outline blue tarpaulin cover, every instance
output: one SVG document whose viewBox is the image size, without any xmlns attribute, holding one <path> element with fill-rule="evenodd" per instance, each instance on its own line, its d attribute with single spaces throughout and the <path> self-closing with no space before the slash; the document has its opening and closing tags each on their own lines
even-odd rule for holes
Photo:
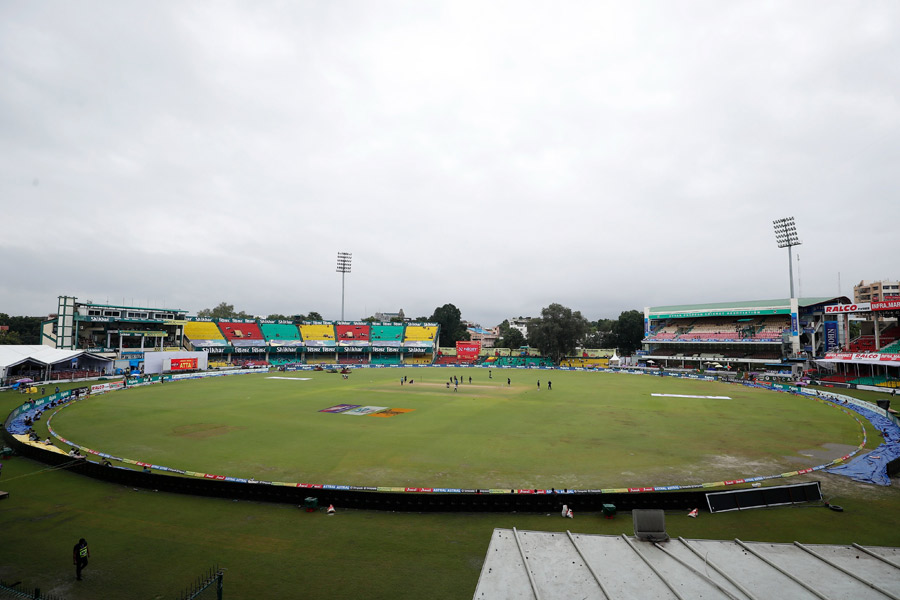
<svg viewBox="0 0 900 600">
<path fill-rule="evenodd" d="M 900 457 L 900 428 L 887 418 L 874 412 L 851 404 L 845 407 L 858 413 L 872 423 L 884 435 L 884 442 L 875 449 L 844 464 L 829 468 L 827 472 L 847 476 L 856 481 L 886 486 L 890 485 L 890 479 L 887 472 L 888 463 Z"/>
</svg>

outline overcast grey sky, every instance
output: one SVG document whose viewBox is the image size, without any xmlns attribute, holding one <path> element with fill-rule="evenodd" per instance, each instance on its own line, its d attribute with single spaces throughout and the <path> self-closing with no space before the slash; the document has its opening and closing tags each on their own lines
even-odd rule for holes
<svg viewBox="0 0 900 600">
<path fill-rule="evenodd" d="M 595 319 L 650 305 L 780 298 L 788 296 L 787 252 L 776 247 L 771 220 L 794 215 L 802 241 L 794 267 L 803 296 L 848 294 L 860 279 L 900 278 L 900 2 L 529 2 L 262 2 L 2 1 L 0 14 L 0 313 L 40 315 L 55 311 L 59 294 L 108 303 L 199 310 L 226 301 L 252 314 L 320 312 L 327 319 L 341 318 L 341 275 L 335 272 L 336 251 L 353 252 L 352 273 L 346 277 L 346 319 L 403 308 L 408 316 L 430 315 L 436 307 L 452 301 L 466 318 L 490 327 L 508 316 L 533 315 L 556 301 Z"/>
</svg>

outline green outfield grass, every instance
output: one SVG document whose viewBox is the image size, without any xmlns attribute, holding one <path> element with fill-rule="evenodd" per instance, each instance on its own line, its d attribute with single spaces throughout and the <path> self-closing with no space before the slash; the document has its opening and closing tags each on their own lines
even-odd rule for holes
<svg viewBox="0 0 900 600">
<path fill-rule="evenodd" d="M 827 462 L 862 442 L 861 428 L 854 419 L 833 407 L 787 394 L 715 382 L 602 373 L 496 370 L 491 380 L 486 370 L 437 369 L 358 370 L 347 380 L 326 372 L 238 376 L 143 387 L 92 398 L 61 410 L 51 421 L 56 432 L 73 442 L 120 456 L 186 470 L 276 481 L 388 486 L 472 488 L 611 488 L 703 482 L 779 473 Z M 413 409 L 391 418 L 324 413 L 319 411 L 339 403 Z M 466 378 L 456 393 L 445 385 L 452 373 Z M 729 397 L 723 398 L 654 397 L 652 393 Z M 399 385 L 401 373 L 414 379 L 414 384 Z M 548 377 L 554 381 L 552 392 L 546 389 Z"/>
<path fill-rule="evenodd" d="M 226 599 L 287 598 L 352 598 L 441 599 L 471 598 L 494 527 L 619 535 L 632 533 L 631 517 L 627 513 L 610 520 L 576 510 L 575 520 L 562 519 L 556 514 L 436 514 L 390 513 L 338 509 L 336 517 L 306 513 L 293 506 L 190 497 L 129 488 L 84 478 L 18 457 L 4 459 L 0 488 L 11 492 L 10 498 L 0 502 L 0 579 L 21 582 L 72 600 L 107 598 L 130 599 L 172 598 L 213 562 L 226 567 Z M 842 477 L 821 472 L 795 479 L 820 479 L 827 499 L 845 507 L 841 514 L 813 505 L 724 513 L 692 519 L 680 512 L 666 514 L 670 536 L 757 541 L 883 545 L 900 546 L 900 490 L 859 484 Z M 837 429 L 814 439 L 784 445 L 783 456 L 806 459 L 805 450 L 819 447 L 823 441 L 855 443 L 856 422 L 836 410 L 823 408 L 819 417 L 816 403 L 780 394 L 753 395 L 740 399 L 740 404 L 761 404 L 798 417 L 786 420 L 780 435 L 790 438 L 801 429 L 830 424 Z M 95 401 L 135 403 L 146 393 L 168 395 L 181 386 L 188 392 L 204 382 L 190 382 L 169 388 L 137 389 L 87 401 L 78 410 L 90 407 Z M 83 582 L 74 582 L 71 547 L 79 537 L 87 537 L 93 554 Z M 734 395 L 742 388 L 696 383 L 703 395 Z M 23 401 L 24 395 L 0 392 L 0 411 L 4 415 Z M 611 380 L 613 386 L 651 385 L 644 378 L 624 376 Z M 336 387 L 343 383 L 337 375 L 317 373 L 323 387 Z M 654 438 L 638 431 L 631 445 L 653 447 Z M 354 387 L 370 383 L 363 372 L 352 375 L 350 382 Z M 522 382 L 521 397 L 530 399 L 534 382 Z M 563 391 L 565 379 L 553 372 L 554 392 Z M 390 377 L 382 383 L 389 394 L 399 394 Z M 222 423 L 223 419 L 185 419 L 186 423 Z M 220 379 L 221 384 L 242 385 L 243 377 Z M 369 417 L 322 416 L 350 421 Z M 870 433 L 868 449 L 881 441 Z M 410 371 L 418 386 L 421 371 Z M 399 423 L 410 415 L 384 420 Z M 766 411 L 749 412 L 751 420 Z M 619 451 L 606 463 L 623 457 Z M 543 428 L 562 427 L 556 421 Z M 805 421 L 814 417 L 823 423 Z"/>
</svg>

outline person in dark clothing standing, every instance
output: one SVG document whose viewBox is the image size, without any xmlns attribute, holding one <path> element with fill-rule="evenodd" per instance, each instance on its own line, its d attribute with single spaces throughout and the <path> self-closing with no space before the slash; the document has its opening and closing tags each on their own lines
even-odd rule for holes
<svg viewBox="0 0 900 600">
<path fill-rule="evenodd" d="M 87 566 L 90 553 L 87 543 L 84 538 L 81 538 L 77 544 L 73 547 L 73 559 L 76 569 L 76 580 L 82 580 L 81 573 L 83 569 Z"/>
</svg>

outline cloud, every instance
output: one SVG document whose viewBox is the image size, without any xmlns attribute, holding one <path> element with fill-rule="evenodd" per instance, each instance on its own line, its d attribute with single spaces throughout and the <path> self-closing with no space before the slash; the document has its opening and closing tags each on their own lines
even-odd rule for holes
<svg viewBox="0 0 900 600">
<path fill-rule="evenodd" d="M 511 315 L 533 315 L 557 301 L 596 319 L 646 305 L 779 298 L 789 293 L 784 252 L 775 247 L 770 221 L 794 214 L 803 243 L 796 266 L 803 295 L 834 295 L 861 279 L 898 278 L 887 240 L 896 237 L 900 112 L 897 99 L 898 7 L 854 1 L 824 10 L 815 3 L 702 2 L 623 5 L 616 3 L 360 3 L 116 5 L 9 2 L 0 7 L 0 190 L 3 218 L 1 308 L 9 314 L 40 314 L 55 311 L 55 297 L 76 290 L 80 298 L 139 299 L 194 311 L 225 301 L 253 314 L 317 312 L 339 318 L 341 278 L 333 269 L 337 250 L 354 252 L 353 272 L 345 278 L 348 319 L 403 307 L 407 314 L 426 315 L 447 301 L 458 305 L 466 318 L 492 325 Z"/>
</svg>

